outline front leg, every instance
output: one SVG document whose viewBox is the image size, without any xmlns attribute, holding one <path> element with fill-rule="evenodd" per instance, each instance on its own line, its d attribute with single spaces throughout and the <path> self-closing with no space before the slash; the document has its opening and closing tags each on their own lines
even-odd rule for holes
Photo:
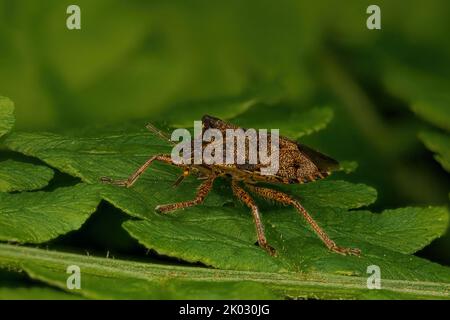
<svg viewBox="0 0 450 320">
<path fill-rule="evenodd" d="M 182 209 L 194 206 L 202 203 L 208 194 L 211 190 L 216 176 L 211 176 L 205 181 L 201 184 L 199 188 L 195 199 L 188 201 L 170 204 L 164 205 L 160 205 L 155 208 L 156 212 L 165 213 L 179 209 Z"/>
<path fill-rule="evenodd" d="M 136 182 L 139 178 L 148 168 L 154 161 L 159 161 L 164 162 L 169 164 L 173 164 L 172 160 L 170 155 L 164 154 L 159 154 L 161 155 L 156 155 L 152 157 L 148 160 L 131 175 L 128 179 L 122 180 L 112 180 L 114 179 L 108 177 L 104 177 L 100 178 L 101 182 L 108 184 L 111 184 L 129 188 L 130 187 Z"/>
<path fill-rule="evenodd" d="M 269 245 L 266 238 L 264 230 L 264 226 L 261 220 L 259 210 L 256 204 L 249 194 L 242 188 L 238 184 L 236 181 L 232 180 L 232 188 L 233 192 L 236 196 L 240 200 L 251 209 L 253 216 L 257 234 L 259 246 L 267 251 L 271 256 L 276 256 L 276 252 L 274 248 Z"/>
</svg>

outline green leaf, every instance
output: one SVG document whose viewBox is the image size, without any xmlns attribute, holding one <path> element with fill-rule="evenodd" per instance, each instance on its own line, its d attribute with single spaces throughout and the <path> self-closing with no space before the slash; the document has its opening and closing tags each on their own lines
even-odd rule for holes
<svg viewBox="0 0 450 320">
<path fill-rule="evenodd" d="M 244 208 L 234 211 L 218 208 L 200 207 L 167 217 L 151 217 L 143 221 L 129 221 L 124 224 L 125 229 L 142 244 L 162 254 L 180 258 L 192 262 L 199 262 L 219 268 L 247 270 L 274 271 L 287 270 L 310 271 L 325 270 L 335 273 L 362 274 L 370 264 L 382 264 L 389 269 L 391 279 L 409 279 L 406 275 L 413 275 L 419 278 L 428 279 L 427 274 L 415 269 L 411 264 L 397 264 L 401 260 L 413 262 L 412 258 L 402 253 L 410 253 L 419 250 L 437 236 L 441 236 L 445 232 L 448 213 L 445 208 L 421 209 L 399 209 L 392 212 L 388 211 L 379 216 L 368 212 L 346 212 L 342 210 L 325 209 L 315 210 L 305 207 L 316 216 L 318 222 L 336 242 L 342 245 L 359 247 L 363 252 L 362 257 L 345 257 L 329 252 L 302 220 L 294 210 L 286 209 L 268 209 L 263 212 L 268 240 L 279 252 L 279 257 L 275 258 L 260 253 L 266 253 L 252 244 L 256 242 L 254 227 L 249 217 L 245 220 L 245 214 L 250 215 Z"/>
<path fill-rule="evenodd" d="M 4 143 L 9 149 L 20 152 L 26 155 L 37 157 L 51 166 L 76 177 L 81 178 L 90 183 L 97 183 L 102 175 L 124 176 L 129 174 L 132 167 L 135 169 L 152 155 L 171 151 L 171 147 L 161 141 L 159 137 L 154 137 L 144 129 L 135 132 L 130 129 L 129 134 L 116 132 L 109 134 L 99 134 L 98 136 L 78 137 L 63 136 L 50 133 L 13 133 L 5 139 Z M 103 174 L 99 172 L 98 167 L 102 167 Z"/>
<path fill-rule="evenodd" d="M 340 161 L 340 166 L 339 171 L 342 171 L 347 174 L 354 172 L 358 167 L 358 163 L 354 161 Z"/>
<path fill-rule="evenodd" d="M 417 114 L 424 119 L 440 128 L 450 131 L 450 97 L 446 96 L 445 98 L 443 97 L 440 98 L 432 97 L 415 102 L 411 105 L 411 109 Z"/>
<path fill-rule="evenodd" d="M 129 221 L 124 223 L 125 229 L 143 245 L 156 251 L 160 254 L 179 258 L 189 262 L 200 262 L 206 265 L 224 269 L 242 270 L 279 271 L 283 269 L 283 262 L 272 258 L 264 251 L 255 246 L 255 233 L 250 216 L 242 211 L 238 213 L 232 209 L 216 207 L 203 207 L 198 209 L 186 210 L 187 215 L 181 215 L 162 217 L 154 215 L 143 221 Z"/>
<path fill-rule="evenodd" d="M 386 61 L 384 80 L 386 86 L 392 93 L 408 102 L 412 111 L 421 118 L 437 127 L 450 131 L 450 96 L 447 89 L 450 84 L 448 77 L 437 74 L 437 69 L 424 68 L 425 70 L 409 65 L 391 58 Z"/>
<path fill-rule="evenodd" d="M 31 278 L 45 282 L 64 290 L 68 290 L 66 284 L 68 275 L 65 270 L 71 265 L 76 265 L 80 267 L 81 275 L 81 290 L 70 291 L 83 295 L 88 298 L 101 299 L 271 299 L 281 296 L 266 288 L 263 284 L 240 277 L 226 276 L 213 270 L 202 268 L 169 266 L 160 264 L 140 263 L 126 261 L 91 257 L 28 248 L 0 245 L 0 266 L 25 270 Z"/>
<path fill-rule="evenodd" d="M 13 116 L 14 109 L 14 105 L 12 101 L 10 99 L 0 96 L 0 137 L 9 132 L 12 128 L 14 124 L 14 114 Z"/>
<path fill-rule="evenodd" d="M 52 192 L 39 192 L 12 194 L 0 193 L 0 240 L 23 243 L 41 243 L 55 238 L 68 232 L 79 229 L 91 214 L 95 211 L 100 199 L 95 187 L 84 184 L 80 184 L 76 186 L 58 189 Z"/>
<path fill-rule="evenodd" d="M 44 188 L 53 177 L 53 170 L 43 166 L 37 166 L 30 164 L 9 160 L 5 161 L 0 161 L 0 192 L 29 191 Z M 0 96 L 0 137 L 9 132 L 13 127 L 15 120 L 13 112 L 14 112 L 14 104 L 10 99 Z"/>
<path fill-rule="evenodd" d="M 379 298 L 428 299 L 449 298 L 450 283 L 446 282 L 423 282 L 413 279 L 406 281 L 382 279 L 382 290 L 368 290 L 366 285 L 367 279 L 365 275 L 353 277 L 323 273 L 296 273 L 292 272 L 276 273 L 210 269 L 201 267 L 188 267 L 136 262 L 87 256 L 0 244 L 0 267 L 25 270 L 31 278 L 67 291 L 67 267 L 71 265 L 79 265 L 82 274 L 81 289 L 75 292 L 87 298 L 104 299 L 259 299 L 291 297 L 331 299 L 335 298 L 370 299 Z M 424 271 L 435 272 L 442 267 L 427 263 L 416 267 L 427 267 Z"/>
<path fill-rule="evenodd" d="M 303 204 L 309 204 L 315 207 L 328 207 L 346 209 L 359 208 L 374 203 L 377 197 L 377 191 L 373 188 L 363 184 L 355 184 L 343 181 L 334 181 L 322 180 L 302 185 L 298 185 L 280 186 L 283 191 L 296 194 Z"/>
<path fill-rule="evenodd" d="M 398 280 L 420 279 L 426 281 L 448 279 L 448 270 L 429 263 L 424 260 L 407 255 L 421 249 L 433 239 L 443 234 L 447 225 L 448 213 L 446 208 L 407 208 L 384 212 L 380 215 L 365 211 L 347 211 L 374 203 L 377 194 L 373 188 L 340 181 L 326 181 L 294 186 L 277 186 L 300 199 L 305 207 L 338 244 L 362 249 L 363 257 L 345 257 L 329 252 L 296 211 L 290 208 L 280 208 L 259 202 L 269 242 L 279 251 L 279 258 L 274 258 L 255 245 L 256 239 L 255 230 L 249 210 L 241 204 L 233 202 L 229 186 L 223 181 L 218 181 L 204 205 L 162 216 L 154 212 L 155 205 L 174 202 L 193 198 L 199 182 L 192 176 L 175 189 L 171 185 L 181 173 L 178 168 L 162 164 L 156 164 L 152 166 L 130 190 L 112 186 L 102 186 L 100 190 L 103 198 L 130 215 L 143 220 L 124 222 L 124 228 L 143 245 L 162 254 L 223 269 L 270 271 L 294 270 L 308 272 L 320 270 L 340 274 L 365 274 L 367 266 L 374 264 L 384 266 L 386 278 Z M 74 137 L 49 134 L 36 134 L 14 133 L 5 140 L 6 145 L 13 150 L 36 157 L 62 171 L 78 177 L 87 182 L 96 183 L 102 175 L 123 178 L 129 175 L 152 155 L 169 150 L 170 146 L 165 145 L 156 137 L 149 133 L 132 131 L 127 133 L 106 134 L 95 137 Z"/>
<path fill-rule="evenodd" d="M 448 221 L 448 212 L 446 207 L 414 208 L 413 207 L 390 210 L 386 210 L 379 214 L 375 214 L 365 210 L 352 211 L 348 212 L 339 209 L 319 207 L 305 202 L 305 206 L 312 212 L 320 212 L 319 221 L 325 226 L 327 231 L 336 238 L 340 237 L 350 239 L 355 243 L 386 248 L 393 251 L 408 254 L 414 253 L 427 245 L 434 239 L 443 235 L 447 229 Z M 301 230 L 298 226 L 301 222 L 293 210 L 277 209 L 268 218 L 272 224 L 283 234 L 283 238 L 294 237 L 306 237 L 303 241 L 308 242 L 309 230 Z"/>
<path fill-rule="evenodd" d="M 447 172 L 450 172 L 450 136 L 447 134 L 429 131 L 424 131 L 426 132 L 421 132 L 419 136 L 427 148 L 436 153 L 435 158 L 442 166 Z"/>
<path fill-rule="evenodd" d="M 0 161 L 0 192 L 27 191 L 40 189 L 46 186 L 53 177 L 53 170 L 48 167 L 19 162 L 11 160 Z"/>
</svg>

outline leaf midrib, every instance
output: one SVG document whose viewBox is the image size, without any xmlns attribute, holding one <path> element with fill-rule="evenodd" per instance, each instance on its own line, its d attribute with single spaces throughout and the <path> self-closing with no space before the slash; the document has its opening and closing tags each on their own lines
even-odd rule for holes
<svg viewBox="0 0 450 320">
<path fill-rule="evenodd" d="M 20 267 L 24 264 L 35 263 L 44 263 L 48 267 L 55 268 L 59 265 L 63 266 L 75 264 L 94 273 L 102 276 L 111 275 L 121 277 L 130 277 L 144 280 L 161 279 L 169 277 L 195 281 L 252 281 L 268 285 L 274 289 L 286 291 L 295 290 L 304 291 L 309 287 L 316 287 L 321 290 L 325 290 L 332 294 L 335 288 L 351 290 L 366 290 L 366 277 L 345 276 L 314 272 L 315 273 L 301 273 L 287 272 L 279 273 L 225 270 L 196 267 L 161 265 L 152 263 L 135 262 L 86 256 L 69 253 L 61 253 L 26 247 L 21 247 L 5 244 L 0 244 L 0 265 L 4 267 Z M 450 283 L 397 280 L 382 279 L 383 289 L 395 292 L 434 297 L 449 297 L 450 289 Z"/>
</svg>

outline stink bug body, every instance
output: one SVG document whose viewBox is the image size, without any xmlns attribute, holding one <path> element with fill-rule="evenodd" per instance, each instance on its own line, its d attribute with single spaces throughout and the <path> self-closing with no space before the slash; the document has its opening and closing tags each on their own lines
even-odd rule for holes
<svg viewBox="0 0 450 320">
<path fill-rule="evenodd" d="M 260 183 L 271 183 L 294 184 L 305 183 L 322 179 L 338 168 L 338 162 L 331 158 L 308 147 L 284 137 L 279 136 L 279 167 L 276 173 L 272 175 L 261 175 L 261 164 L 204 164 L 180 164 L 173 161 L 171 155 L 163 154 L 154 156 L 150 159 L 126 180 L 113 180 L 107 177 L 101 178 L 102 182 L 130 188 L 150 165 L 154 161 L 159 161 L 178 166 L 184 169 L 183 173 L 175 183 L 176 186 L 190 173 L 199 174 L 204 180 L 198 189 L 195 199 L 183 202 L 157 206 L 156 211 L 164 213 L 201 204 L 211 190 L 214 182 L 219 177 L 226 177 L 230 179 L 233 192 L 237 198 L 250 208 L 253 215 L 259 246 L 266 250 L 271 255 L 276 255 L 275 249 L 270 246 L 266 238 L 258 207 L 250 194 L 253 193 L 265 199 L 272 200 L 287 205 L 291 205 L 302 215 L 330 251 L 346 255 L 360 255 L 360 250 L 355 248 L 346 248 L 338 246 L 315 221 L 298 200 L 280 191 L 260 186 Z M 242 129 L 232 124 L 210 116 L 203 116 L 202 121 L 202 131 L 209 129 L 216 129 L 225 134 L 228 129 Z M 149 124 L 149 129 L 160 135 L 165 135 Z M 215 141 L 201 144 L 203 149 Z"/>
</svg>

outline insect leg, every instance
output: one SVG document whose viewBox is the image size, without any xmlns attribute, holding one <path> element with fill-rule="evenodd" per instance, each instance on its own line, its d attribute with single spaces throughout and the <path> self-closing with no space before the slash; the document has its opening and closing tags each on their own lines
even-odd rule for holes
<svg viewBox="0 0 450 320">
<path fill-rule="evenodd" d="M 280 202 L 281 203 L 294 206 L 303 216 L 305 219 L 311 226 L 315 232 L 324 243 L 328 249 L 334 252 L 345 255 L 360 255 L 360 250 L 355 248 L 348 248 L 340 247 L 332 240 L 329 237 L 326 233 L 316 222 L 299 202 L 288 195 L 282 192 L 275 190 L 267 188 L 257 187 L 253 185 L 247 185 L 248 189 L 264 198 Z"/>
<path fill-rule="evenodd" d="M 188 201 L 170 204 L 164 205 L 160 205 L 155 208 L 156 211 L 163 213 L 165 213 L 179 209 L 183 209 L 185 208 L 194 206 L 202 203 L 208 194 L 211 190 L 216 176 L 211 176 L 210 178 L 202 183 L 199 188 L 195 199 Z"/>
<path fill-rule="evenodd" d="M 145 171 L 154 161 L 159 161 L 164 162 L 169 164 L 173 164 L 172 160 L 170 155 L 160 154 L 162 155 L 156 155 L 151 158 L 148 160 L 131 175 L 128 179 L 122 180 L 114 180 L 108 177 L 103 177 L 99 180 L 104 183 L 112 184 L 129 188 L 130 187 L 132 186 Z"/>
<path fill-rule="evenodd" d="M 256 228 L 258 240 L 259 245 L 268 252 L 271 256 L 276 256 L 276 250 L 269 245 L 265 236 L 264 227 L 262 223 L 260 215 L 259 210 L 253 199 L 251 197 L 244 189 L 240 187 L 236 181 L 232 180 L 232 189 L 237 198 L 244 202 L 244 204 L 248 206 L 251 210 L 253 215 L 254 221 Z"/>
</svg>

